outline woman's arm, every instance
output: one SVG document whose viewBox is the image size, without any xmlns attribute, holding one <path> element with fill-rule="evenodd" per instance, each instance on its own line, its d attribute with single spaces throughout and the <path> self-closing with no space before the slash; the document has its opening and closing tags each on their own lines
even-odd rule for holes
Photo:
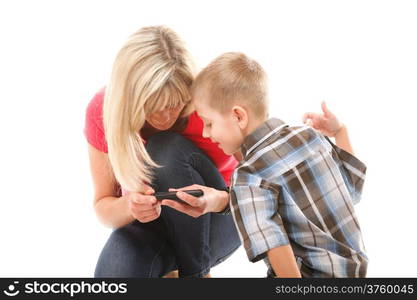
<svg viewBox="0 0 417 300">
<path fill-rule="evenodd" d="M 93 179 L 95 192 L 94 203 L 94 208 L 99 219 L 105 226 L 113 228 L 119 228 L 131 222 L 136 219 L 143 223 L 149 222 L 159 218 L 161 211 L 161 206 L 159 201 L 153 196 L 154 190 L 148 186 L 145 194 L 131 192 L 126 195 L 120 197 L 118 191 L 118 185 L 114 176 L 112 170 L 107 154 L 99 151 L 90 145 L 89 146 L 90 167 Z"/>
<path fill-rule="evenodd" d="M 337 117 L 328 109 L 326 104 L 323 100 L 321 107 L 323 112 L 322 114 L 309 112 L 304 114 L 303 118 L 303 122 L 310 126 L 319 131 L 323 134 L 329 137 L 334 137 L 337 146 L 350 153 L 354 155 L 353 150 L 348 133 L 347 128 L 343 123 L 339 121 Z"/>
<path fill-rule="evenodd" d="M 94 208 L 100 222 L 106 226 L 112 228 L 119 228 L 133 221 L 134 219 L 129 210 L 128 201 L 128 194 L 119 198 L 118 191 L 118 186 L 112 171 L 110 163 L 108 159 L 108 155 L 96 149 L 88 143 L 90 166 L 93 181 L 95 194 L 94 199 Z"/>
</svg>

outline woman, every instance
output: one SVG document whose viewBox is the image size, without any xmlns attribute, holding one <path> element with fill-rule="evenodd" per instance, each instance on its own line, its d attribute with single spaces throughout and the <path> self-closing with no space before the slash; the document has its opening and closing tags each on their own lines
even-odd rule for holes
<svg viewBox="0 0 417 300">
<path fill-rule="evenodd" d="M 142 28 L 131 36 L 119 52 L 115 60 L 110 81 L 106 88 L 97 93 L 87 108 L 85 133 L 89 146 L 90 166 L 95 189 L 94 206 L 97 215 L 103 224 L 114 229 L 100 254 L 95 271 L 95 277 L 161 277 L 177 269 L 180 277 L 207 277 L 211 267 L 223 261 L 239 247 L 240 242 L 231 216 L 213 213 L 207 213 L 194 218 L 168 207 L 161 208 L 161 203 L 152 195 L 156 192 L 196 184 L 204 187 L 205 197 L 218 199 L 207 210 L 215 212 L 227 202 L 228 194 L 221 190 L 229 185 L 230 176 L 237 163 L 234 157 L 226 155 L 208 139 L 202 137 L 203 123 L 191 106 L 189 89 L 194 77 L 192 65 L 183 43 L 175 32 L 165 26 Z"/>
</svg>

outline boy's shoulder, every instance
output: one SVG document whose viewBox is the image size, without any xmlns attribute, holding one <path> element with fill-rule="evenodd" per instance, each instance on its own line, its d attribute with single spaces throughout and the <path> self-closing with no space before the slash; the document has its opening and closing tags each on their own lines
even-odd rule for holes
<svg viewBox="0 0 417 300">
<path fill-rule="evenodd" d="M 237 173 L 242 176 L 249 176 L 246 174 L 269 174 L 266 176 L 276 176 L 282 174 L 291 169 L 303 161 L 315 155 L 319 152 L 331 152 L 332 147 L 322 134 L 308 126 L 291 126 L 285 125 L 276 132 L 272 129 L 264 140 L 261 139 L 259 144 L 249 153 L 245 157 L 243 161 L 237 168 Z M 270 119 L 267 125 L 272 128 Z"/>
<path fill-rule="evenodd" d="M 247 156 L 247 160 L 262 155 L 266 155 L 275 156 L 282 159 L 290 160 L 297 156 L 302 157 L 306 157 L 315 153 L 319 150 L 324 150 L 331 151 L 331 146 L 322 134 L 309 126 L 289 126 L 287 125 L 280 130 L 271 134 L 271 135 L 260 144 L 258 148 Z"/>
</svg>

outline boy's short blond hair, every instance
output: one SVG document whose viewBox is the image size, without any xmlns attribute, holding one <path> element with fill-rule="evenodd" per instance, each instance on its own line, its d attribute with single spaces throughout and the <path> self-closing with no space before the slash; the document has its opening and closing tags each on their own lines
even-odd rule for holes
<svg viewBox="0 0 417 300">
<path fill-rule="evenodd" d="M 208 100 L 208 105 L 221 113 L 226 113 L 233 105 L 238 104 L 253 112 L 255 116 L 261 119 L 267 118 L 268 114 L 267 79 L 266 73 L 259 63 L 242 53 L 234 52 L 229 52 L 219 56 L 200 72 L 193 83 L 192 90 L 193 100 L 197 94 L 202 92 Z"/>
</svg>

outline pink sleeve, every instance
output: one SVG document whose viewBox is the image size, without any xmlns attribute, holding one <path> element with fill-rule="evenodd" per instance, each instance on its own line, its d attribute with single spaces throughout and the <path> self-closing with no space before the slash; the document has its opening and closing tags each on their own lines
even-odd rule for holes
<svg viewBox="0 0 417 300">
<path fill-rule="evenodd" d="M 98 150 L 107 153 L 107 144 L 105 140 L 104 129 L 102 117 L 102 110 L 104 98 L 104 87 L 95 95 L 88 105 L 86 111 L 85 121 L 84 134 L 89 144 L 90 144 Z"/>
</svg>

